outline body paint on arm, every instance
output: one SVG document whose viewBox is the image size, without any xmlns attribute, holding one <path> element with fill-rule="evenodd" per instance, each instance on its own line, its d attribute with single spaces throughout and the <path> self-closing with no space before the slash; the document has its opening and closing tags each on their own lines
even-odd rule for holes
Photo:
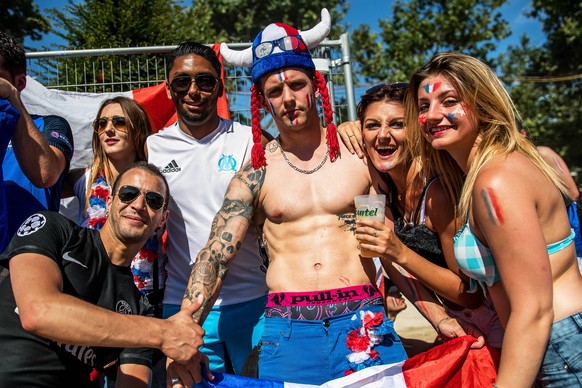
<svg viewBox="0 0 582 388">
<path fill-rule="evenodd" d="M 481 190 L 480 194 L 485 204 L 491 222 L 496 225 L 500 225 L 504 223 L 504 221 L 498 201 L 494 192 L 490 187 L 485 189 Z"/>
</svg>

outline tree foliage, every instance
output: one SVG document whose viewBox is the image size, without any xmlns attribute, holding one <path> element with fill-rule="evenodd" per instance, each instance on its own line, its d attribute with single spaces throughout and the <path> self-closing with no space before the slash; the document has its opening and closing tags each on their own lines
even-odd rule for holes
<svg viewBox="0 0 582 388">
<path fill-rule="evenodd" d="M 89 0 L 82 2 L 75 2 L 69 0 L 62 10 L 54 9 L 49 9 L 50 17 L 56 27 L 55 33 L 66 41 L 68 49 L 84 49 L 110 47 L 123 47 L 170 44 L 175 42 L 176 36 L 181 30 L 174 27 L 175 22 L 183 20 L 183 8 L 174 0 Z"/>
<path fill-rule="evenodd" d="M 503 0 L 396 0 L 393 4 L 391 16 L 379 21 L 380 33 L 372 32 L 368 25 L 361 25 L 352 34 L 353 47 L 358 47 L 353 52 L 361 74 L 367 81 L 390 80 L 407 80 L 414 70 L 426 63 L 434 54 L 444 51 L 457 51 L 472 55 L 495 65 L 494 60 L 489 57 L 490 52 L 494 50 L 496 41 L 507 37 L 510 33 L 507 23 L 502 17 L 499 8 L 507 1 Z"/>
<path fill-rule="evenodd" d="M 25 37 L 29 37 L 33 40 L 40 40 L 42 37 L 42 33 L 47 33 L 50 29 L 50 23 L 40 12 L 38 6 L 30 0 L 3 0 L 0 4 L 0 24 L 2 31 L 7 33 L 19 41 L 23 41 Z"/>
<path fill-rule="evenodd" d="M 187 40 L 209 43 L 221 41 L 251 41 L 260 30 L 271 22 L 280 21 L 298 28 L 309 28 L 319 20 L 322 7 L 329 7 L 336 31 L 339 31 L 339 23 L 343 18 L 347 7 L 346 0 L 326 1 L 322 0 L 304 1 L 281 0 L 276 2 L 268 2 L 261 0 L 195 0 L 190 8 L 175 0 L 94 0 L 76 1 L 70 0 L 63 10 L 50 9 L 51 18 L 58 28 L 55 32 L 67 41 L 67 48 L 76 49 L 174 44 Z"/>
<path fill-rule="evenodd" d="M 582 3 L 574 0 L 533 0 L 532 9 L 527 15 L 542 21 L 546 42 L 541 47 L 532 47 L 527 36 L 521 37 L 520 44 L 512 46 L 501 60 L 501 68 L 515 104 L 523 119 L 526 129 L 535 143 L 548 146 L 560 153 L 572 170 L 582 173 L 582 148 L 579 143 L 582 138 L 582 53 L 579 48 L 582 44 Z"/>
</svg>

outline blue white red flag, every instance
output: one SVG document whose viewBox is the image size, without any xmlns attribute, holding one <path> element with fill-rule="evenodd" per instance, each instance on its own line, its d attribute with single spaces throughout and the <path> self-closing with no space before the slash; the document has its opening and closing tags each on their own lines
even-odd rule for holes
<svg viewBox="0 0 582 388">
<path fill-rule="evenodd" d="M 470 349 L 471 344 L 476 341 L 473 337 L 465 336 L 442 344 L 402 362 L 389 365 L 374 366 L 340 378 L 318 385 L 300 384 L 260 379 L 216 373 L 213 381 L 204 383 L 205 387 L 228 388 L 328 388 L 444 388 L 490 388 L 495 381 L 499 357 L 499 352 L 488 346 L 481 349 Z"/>
</svg>

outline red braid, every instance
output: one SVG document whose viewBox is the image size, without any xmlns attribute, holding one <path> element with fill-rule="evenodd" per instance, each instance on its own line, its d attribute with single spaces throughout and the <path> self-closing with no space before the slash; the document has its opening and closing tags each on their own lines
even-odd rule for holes
<svg viewBox="0 0 582 388">
<path fill-rule="evenodd" d="M 316 70 L 315 73 L 315 85 L 319 92 L 321 97 L 323 110 L 327 126 L 326 141 L 330 151 L 330 161 L 336 161 L 337 157 L 341 156 L 339 143 L 335 124 L 333 122 L 333 112 L 331 106 L 329 95 L 325 80 L 321 73 Z"/>
<path fill-rule="evenodd" d="M 260 123 L 261 121 L 259 98 L 258 92 L 256 87 L 254 84 L 251 88 L 251 103 L 252 125 L 252 130 L 253 140 L 254 144 L 252 149 L 251 158 L 252 164 L 254 169 L 259 169 L 266 165 L 266 160 L 264 150 L 261 141 L 262 132 Z"/>
</svg>

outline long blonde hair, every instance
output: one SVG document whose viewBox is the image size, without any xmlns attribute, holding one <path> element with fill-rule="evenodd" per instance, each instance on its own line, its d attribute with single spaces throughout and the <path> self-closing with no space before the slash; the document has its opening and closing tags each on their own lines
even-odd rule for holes
<svg viewBox="0 0 582 388">
<path fill-rule="evenodd" d="M 129 140 L 133 145 L 136 152 L 136 162 L 146 160 L 144 148 L 146 139 L 152 132 L 151 125 L 146 112 L 136 101 L 126 97 L 118 96 L 104 101 L 101 105 L 97 114 L 96 120 L 100 118 L 103 110 L 106 106 L 113 104 L 119 104 L 123 112 L 126 119 Z M 91 172 L 90 176 L 87 182 L 86 192 L 85 209 L 89 208 L 89 201 L 93 183 L 99 173 L 102 173 L 109 185 L 113 185 L 113 174 L 108 161 L 108 157 L 103 148 L 99 139 L 99 134 L 93 129 L 92 141 L 93 161 L 89 167 Z"/>
<path fill-rule="evenodd" d="M 440 175 L 449 193 L 458 199 L 458 215 L 465 220 L 469 211 L 471 194 L 477 175 L 485 163 L 492 158 L 514 152 L 519 152 L 528 157 L 550 181 L 554 183 L 565 196 L 568 192 L 555 172 L 542 158 L 536 148 L 530 141 L 520 134 L 516 124 L 516 109 L 508 93 L 495 73 L 485 64 L 477 59 L 467 55 L 456 53 L 441 53 L 434 56 L 428 63 L 413 74 L 406 103 L 406 120 L 411 142 L 411 153 L 422 156 Z M 462 171 L 448 152 L 434 149 L 423 136 L 419 125 L 418 90 L 423 80 L 438 75 L 446 77 L 458 91 L 459 97 L 469 108 L 478 123 L 480 138 L 474 158 L 464 180 Z"/>
</svg>

